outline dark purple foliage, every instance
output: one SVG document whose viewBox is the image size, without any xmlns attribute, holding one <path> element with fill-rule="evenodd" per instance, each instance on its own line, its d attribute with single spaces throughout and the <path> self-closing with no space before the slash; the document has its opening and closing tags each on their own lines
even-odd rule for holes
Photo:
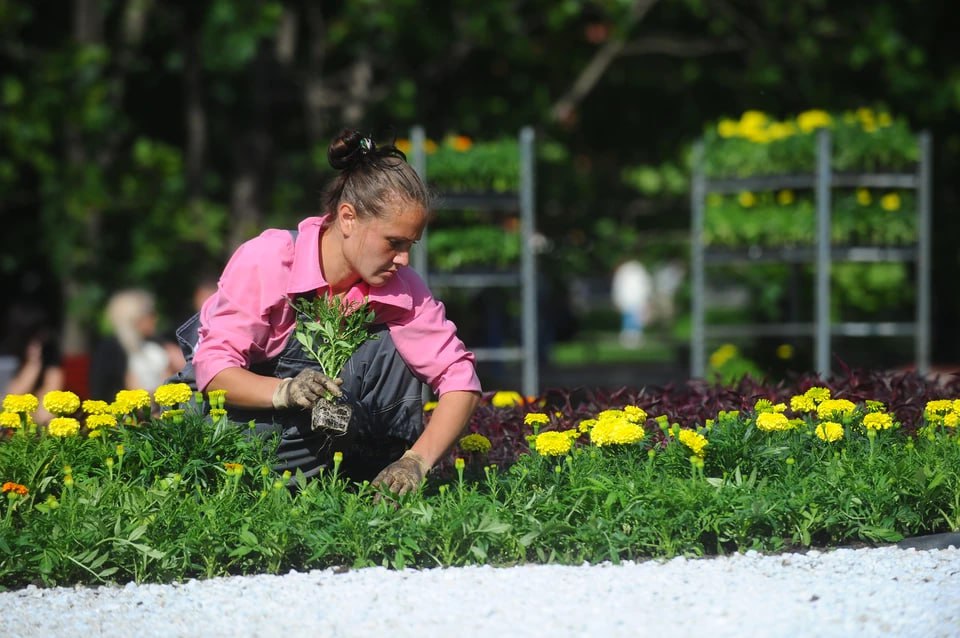
<svg viewBox="0 0 960 638">
<path fill-rule="evenodd" d="M 774 402 L 789 402 L 790 398 L 815 386 L 829 388 L 832 398 L 844 398 L 857 403 L 873 400 L 881 401 L 900 423 L 906 434 L 913 435 L 920 424 L 924 407 L 930 400 L 960 397 L 960 374 L 925 377 L 913 371 L 853 370 L 840 363 L 841 372 L 827 381 L 814 374 L 803 375 L 773 384 L 744 376 L 735 386 L 724 386 L 698 381 L 654 387 L 622 388 L 611 390 L 582 387 L 570 389 L 556 388 L 546 391 L 539 402 L 527 403 L 511 408 L 496 408 L 489 402 L 494 393 L 487 393 L 470 422 L 468 432 L 481 434 L 491 439 L 492 449 L 482 463 L 507 467 L 530 448 L 525 437 L 533 432 L 524 423 L 524 416 L 531 412 L 544 412 L 552 417 L 551 422 L 540 430 L 575 428 L 581 420 L 592 418 L 603 410 L 635 405 L 644 409 L 650 417 L 645 428 L 655 442 L 662 436 L 653 418 L 665 414 L 671 423 L 692 427 L 716 416 L 720 411 L 750 411 L 758 399 L 764 398 Z M 452 465 L 453 459 L 461 453 L 455 448 L 440 464 L 440 471 L 445 474 Z"/>
</svg>

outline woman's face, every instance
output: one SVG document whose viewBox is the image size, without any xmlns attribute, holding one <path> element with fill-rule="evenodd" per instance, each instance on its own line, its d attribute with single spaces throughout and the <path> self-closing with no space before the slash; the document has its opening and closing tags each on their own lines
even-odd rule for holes
<svg viewBox="0 0 960 638">
<path fill-rule="evenodd" d="M 415 243 L 421 238 L 427 219 L 426 212 L 421 205 L 402 202 L 393 207 L 393 211 L 383 218 L 373 217 L 362 219 L 356 218 L 351 225 L 351 230 L 344 238 L 343 253 L 353 271 L 365 282 L 375 287 L 384 285 L 392 278 L 400 267 L 410 265 L 410 251 Z"/>
</svg>

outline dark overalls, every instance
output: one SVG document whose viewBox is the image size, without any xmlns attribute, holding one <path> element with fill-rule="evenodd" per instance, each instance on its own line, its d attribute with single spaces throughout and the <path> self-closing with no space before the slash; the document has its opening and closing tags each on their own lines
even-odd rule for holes
<svg viewBox="0 0 960 638">
<path fill-rule="evenodd" d="M 313 476 L 332 463 L 333 452 L 342 451 L 343 457 L 339 472 L 356 481 L 371 480 L 381 469 L 401 456 L 423 431 L 422 384 L 398 353 L 386 327 L 381 325 L 370 330 L 377 337 L 364 342 L 350 358 L 341 372 L 343 399 L 352 405 L 353 413 L 347 431 L 343 435 L 331 434 L 329 430 L 311 428 L 311 411 L 295 408 L 284 410 L 227 408 L 229 419 L 240 424 L 254 422 L 254 432 L 265 438 L 279 433 L 278 464 L 274 469 L 279 472 L 302 470 L 307 477 Z M 306 352 L 292 331 L 283 350 L 276 358 L 252 365 L 249 370 L 257 374 L 279 378 L 293 377 L 305 368 L 320 368 L 319 364 Z M 187 362 L 186 366 L 172 381 L 186 383 L 196 390 L 193 357 L 197 342 L 199 319 L 198 313 L 177 330 L 177 337 Z"/>
</svg>

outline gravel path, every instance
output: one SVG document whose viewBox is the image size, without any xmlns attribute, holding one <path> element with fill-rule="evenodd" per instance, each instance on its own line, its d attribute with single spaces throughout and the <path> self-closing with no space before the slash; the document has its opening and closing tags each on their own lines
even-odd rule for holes
<svg viewBox="0 0 960 638">
<path fill-rule="evenodd" d="M 387 637 L 546 636 L 644 636 L 748 637 L 811 636 L 960 637 L 960 549 L 917 550 L 884 547 L 764 556 L 754 552 L 728 557 L 577 566 L 478 567 L 395 571 L 379 568 L 345 571 L 323 570 L 274 576 L 231 577 L 178 584 L 87 588 L 28 589 L 0 594 L 0 637 L 53 636 L 147 638 L 156 636 L 265 637 L 383 636 Z"/>
</svg>

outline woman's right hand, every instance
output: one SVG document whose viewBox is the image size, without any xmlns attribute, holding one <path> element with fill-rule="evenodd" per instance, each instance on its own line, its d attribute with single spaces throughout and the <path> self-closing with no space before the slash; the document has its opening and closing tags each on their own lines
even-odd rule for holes
<svg viewBox="0 0 960 638">
<path fill-rule="evenodd" d="M 312 368 L 303 370 L 294 377 L 283 379 L 274 391 L 272 402 L 275 409 L 286 409 L 296 407 L 304 409 L 310 409 L 319 397 L 329 395 L 340 397 L 342 393 L 339 386 L 344 382 L 340 378 L 332 379 L 318 370 Z"/>
</svg>

